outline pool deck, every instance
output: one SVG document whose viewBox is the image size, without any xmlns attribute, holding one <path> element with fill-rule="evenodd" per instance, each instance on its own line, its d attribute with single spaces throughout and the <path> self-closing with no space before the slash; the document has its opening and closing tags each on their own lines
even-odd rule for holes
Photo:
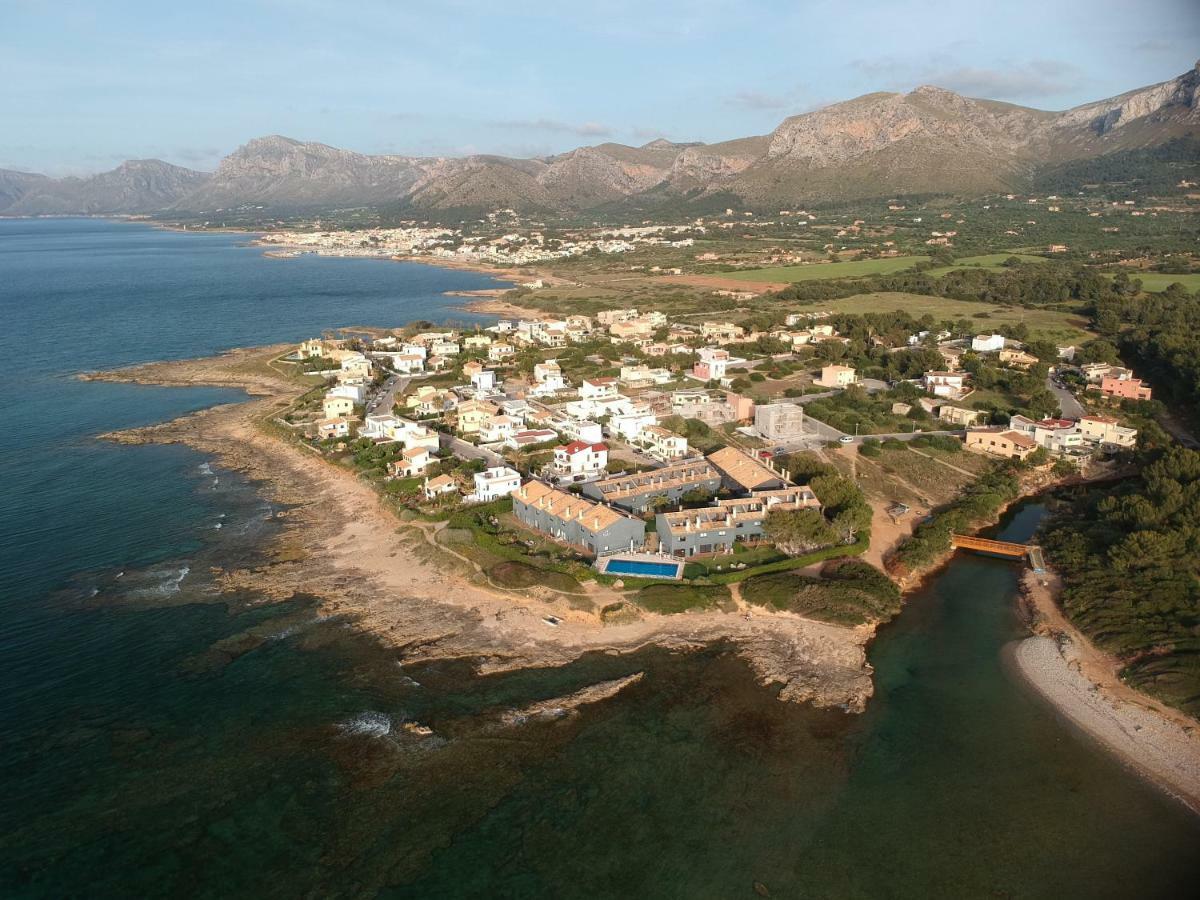
<svg viewBox="0 0 1200 900">
<path fill-rule="evenodd" d="M 595 566 L 598 572 L 618 576 L 667 580 L 681 580 L 685 565 L 683 561 L 667 556 L 643 553 L 620 553 L 602 557 L 595 562 Z M 675 575 L 645 573 L 608 572 L 608 565 L 614 561 L 624 561 L 662 565 L 675 565 Z"/>
</svg>

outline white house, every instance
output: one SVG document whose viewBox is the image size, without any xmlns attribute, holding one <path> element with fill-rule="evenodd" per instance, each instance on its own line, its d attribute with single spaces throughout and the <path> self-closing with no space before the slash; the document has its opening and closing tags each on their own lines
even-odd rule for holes
<svg viewBox="0 0 1200 900">
<path fill-rule="evenodd" d="M 611 377 L 584 379 L 579 389 L 580 399 L 597 400 L 615 398 L 618 393 L 618 389 L 616 379 Z"/>
<path fill-rule="evenodd" d="M 483 471 L 474 475 L 474 492 L 471 499 L 480 502 L 489 502 L 511 494 L 520 487 L 521 478 L 517 471 L 506 466 L 488 468 Z"/>
<path fill-rule="evenodd" d="M 976 352 L 995 352 L 1004 348 L 1006 343 L 1005 339 L 1002 335 L 994 334 L 989 335 L 977 335 L 972 338 L 971 349 Z"/>
<path fill-rule="evenodd" d="M 426 448 L 410 448 L 402 451 L 401 456 L 389 465 L 389 472 L 392 477 L 399 477 L 403 478 L 414 477 L 420 474 L 430 465 L 433 460 L 432 454 Z"/>
<path fill-rule="evenodd" d="M 426 478 L 423 488 L 423 492 L 426 499 L 431 501 L 436 499 L 441 496 L 458 491 L 458 485 L 451 476 L 443 474 L 432 479 Z"/>
<path fill-rule="evenodd" d="M 494 343 L 488 349 L 488 359 L 496 363 L 512 355 L 515 351 L 512 345 L 505 343 Z"/>
<path fill-rule="evenodd" d="M 565 419 L 553 423 L 559 433 L 569 441 L 582 441 L 588 443 L 600 443 L 603 439 L 602 427 L 598 423 L 588 420 Z"/>
<path fill-rule="evenodd" d="M 924 374 L 922 378 L 924 389 L 938 397 L 955 398 L 960 396 L 964 388 L 967 379 L 969 375 L 962 373 L 939 371 L 929 371 Z"/>
<path fill-rule="evenodd" d="M 641 430 L 637 441 L 645 450 L 651 456 L 662 461 L 669 461 L 682 458 L 687 455 L 688 447 L 686 438 L 658 425 L 649 425 Z"/>
<path fill-rule="evenodd" d="M 693 375 L 703 381 L 719 380 L 725 377 L 731 358 L 728 351 L 718 348 L 704 347 L 697 352 L 697 360 L 693 368 Z"/>
<path fill-rule="evenodd" d="M 546 428 L 540 429 L 530 429 L 516 432 L 505 441 L 506 446 L 518 450 L 523 448 L 548 442 L 559 438 L 559 434 L 554 430 Z"/>
<path fill-rule="evenodd" d="M 657 421 L 656 416 L 647 410 L 624 414 L 612 415 L 608 425 L 610 432 L 628 441 L 636 441 L 644 428 L 655 425 Z"/>
<path fill-rule="evenodd" d="M 360 436 L 380 440 L 391 440 L 395 439 L 388 433 L 388 429 L 394 429 L 402 420 L 397 416 L 390 414 L 366 416 L 363 426 L 360 430 Z"/>
<path fill-rule="evenodd" d="M 602 443 L 589 443 L 581 441 L 575 441 L 554 449 L 553 471 L 564 477 L 568 477 L 572 480 L 580 480 L 597 475 L 605 470 L 608 462 L 608 447 Z"/>
<path fill-rule="evenodd" d="M 490 418 L 481 423 L 479 430 L 479 435 L 481 443 L 492 443 L 505 441 L 517 431 L 518 421 L 506 415 L 498 415 Z"/>
<path fill-rule="evenodd" d="M 1099 445 L 1104 449 L 1130 448 L 1136 445 L 1137 430 L 1132 428 L 1120 426 L 1116 418 L 1101 416 L 1085 416 L 1078 421 L 1077 427 L 1084 440 Z"/>
<path fill-rule="evenodd" d="M 484 368 L 474 372 L 470 376 L 471 383 L 477 392 L 487 392 L 495 390 L 496 386 L 496 376 L 493 370 Z"/>
<path fill-rule="evenodd" d="M 328 391 L 327 396 L 334 397 L 346 397 L 356 404 L 360 404 L 364 402 L 366 397 L 366 385 L 360 380 L 355 380 L 341 383 L 334 386 Z"/>
</svg>

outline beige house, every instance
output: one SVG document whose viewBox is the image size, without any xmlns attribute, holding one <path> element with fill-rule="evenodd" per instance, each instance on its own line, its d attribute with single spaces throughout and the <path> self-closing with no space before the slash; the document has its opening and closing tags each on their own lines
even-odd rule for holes
<svg viewBox="0 0 1200 900">
<path fill-rule="evenodd" d="M 969 429 L 966 435 L 965 448 L 973 452 L 1013 459 L 1023 460 L 1037 449 L 1037 444 L 1032 436 L 998 427 Z"/>
<path fill-rule="evenodd" d="M 1017 368 L 1026 369 L 1031 368 L 1036 365 L 1039 361 L 1037 357 L 1022 350 L 1011 348 L 1004 348 L 999 351 L 998 358 L 1001 363 Z"/>
<path fill-rule="evenodd" d="M 965 427 L 977 424 L 985 414 L 983 411 L 967 409 L 946 404 L 939 407 L 938 416 L 940 420 Z"/>
<path fill-rule="evenodd" d="M 350 397 L 329 395 L 324 398 L 322 402 L 322 408 L 324 419 L 332 419 L 340 417 L 347 417 L 353 415 L 354 409 L 354 401 Z"/>
<path fill-rule="evenodd" d="M 487 401 L 471 400 L 459 405 L 457 409 L 458 431 L 463 434 L 474 434 L 478 433 L 482 424 L 498 413 L 498 407 Z"/>
<path fill-rule="evenodd" d="M 819 386 L 829 388 L 845 388 L 858 382 L 858 376 L 855 368 L 839 365 L 829 365 L 822 368 L 820 377 L 813 382 Z"/>
</svg>

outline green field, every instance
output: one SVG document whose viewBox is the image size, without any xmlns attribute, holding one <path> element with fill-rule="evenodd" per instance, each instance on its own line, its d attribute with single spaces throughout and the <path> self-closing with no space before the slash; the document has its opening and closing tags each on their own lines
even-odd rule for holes
<svg viewBox="0 0 1200 900">
<path fill-rule="evenodd" d="M 1048 339 L 1074 342 L 1088 338 L 1086 315 L 1066 312 L 1018 307 L 1000 307 L 989 304 L 898 292 L 877 292 L 822 302 L 819 308 L 846 313 L 889 312 L 898 308 L 917 318 L 929 313 L 938 321 L 968 319 L 973 323 L 977 333 L 992 331 L 997 325 L 1023 322 L 1032 330 L 1043 335 Z M 987 318 L 974 318 L 981 313 L 987 313 Z"/>
<path fill-rule="evenodd" d="M 1131 269 L 1128 273 L 1131 280 L 1141 280 L 1144 291 L 1153 292 L 1164 292 L 1172 283 L 1180 283 L 1190 292 L 1200 291 L 1200 273 L 1176 275 L 1150 272 L 1141 273 Z M 1107 272 L 1108 277 L 1112 277 L 1113 273 Z"/>
<path fill-rule="evenodd" d="M 722 273 L 722 277 L 754 282 L 791 283 L 802 281 L 889 274 L 909 268 L 919 262 L 927 260 L 927 256 L 901 256 L 897 257 L 857 261 L 768 268 Z"/>
<path fill-rule="evenodd" d="M 936 268 L 929 270 L 929 274 L 939 277 L 949 272 L 967 268 L 980 268 L 992 271 L 1002 270 L 1004 261 L 1012 257 L 1016 257 L 1023 262 L 1041 263 L 1047 261 L 1045 257 L 1016 253 L 996 253 L 959 258 L 954 265 Z"/>
</svg>

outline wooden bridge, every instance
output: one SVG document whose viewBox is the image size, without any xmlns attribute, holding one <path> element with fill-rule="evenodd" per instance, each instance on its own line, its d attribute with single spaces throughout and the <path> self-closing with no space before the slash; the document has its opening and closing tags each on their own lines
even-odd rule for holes
<svg viewBox="0 0 1200 900">
<path fill-rule="evenodd" d="M 1046 570 L 1041 548 L 1035 545 L 995 540 L 966 535 L 951 534 L 952 547 L 978 551 L 983 553 L 1016 559 L 1026 559 L 1035 572 L 1040 574 Z"/>
</svg>

